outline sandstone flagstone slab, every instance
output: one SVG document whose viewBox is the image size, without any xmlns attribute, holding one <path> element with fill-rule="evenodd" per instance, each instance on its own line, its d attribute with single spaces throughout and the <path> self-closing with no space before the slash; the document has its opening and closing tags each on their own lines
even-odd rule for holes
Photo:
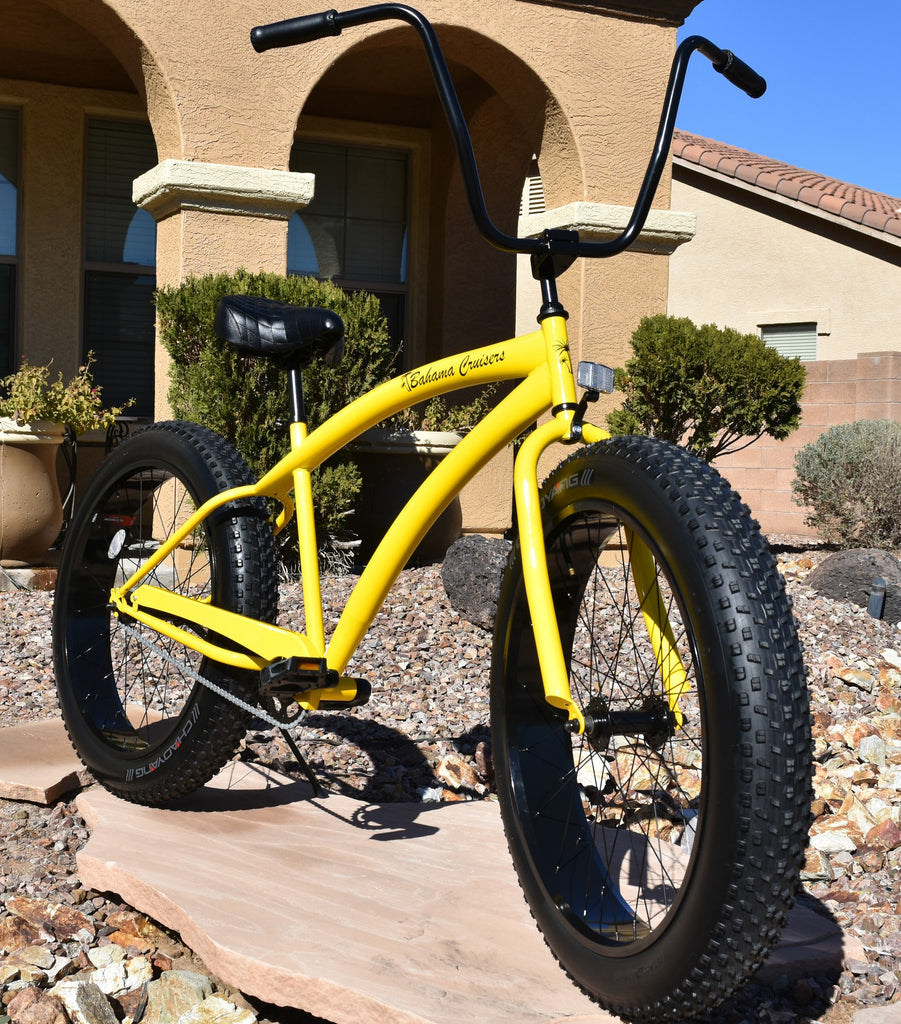
<svg viewBox="0 0 901 1024">
<path fill-rule="evenodd" d="M 370 805 L 335 795 L 315 800 L 308 786 L 237 763 L 175 811 L 133 807 L 97 789 L 80 795 L 79 806 L 95 833 L 78 860 L 84 884 L 118 893 L 127 902 L 174 929 L 225 982 L 267 1002 L 296 1007 L 339 1024 L 458 1024 L 462 1020 L 599 1024 L 616 1019 L 598 1009 L 572 985 L 547 951 L 523 902 L 506 848 L 495 803 Z M 841 964 L 843 953 L 841 929 L 822 916 L 800 906 L 793 914 L 784 940 L 764 969 L 769 977 L 798 976 Z"/>
<path fill-rule="evenodd" d="M 546 950 L 523 903 L 506 850 L 496 806 L 492 803 L 372 805 L 336 796 L 314 799 L 307 785 L 238 762 L 175 811 L 133 807 L 94 786 L 78 796 L 78 806 L 94 833 L 78 857 L 82 884 L 114 895 L 178 932 L 212 970 L 233 987 L 271 1003 L 300 1008 L 336 1024 L 457 1024 L 468 1017 L 499 1023 L 608 1024 L 612 1020 L 574 988 Z M 60 721 L 51 721 L 0 730 L 0 798 L 49 801 L 84 781 Z M 764 983 L 839 968 L 844 957 L 863 958 L 863 953 L 832 921 L 802 905 L 793 912 L 780 944 L 759 975 Z"/>
<path fill-rule="evenodd" d="M 523 1023 L 579 1020 L 580 1024 L 613 1022 L 570 983 L 544 946 L 521 897 L 506 850 L 496 806 L 490 803 L 369 805 L 335 795 L 314 800 L 308 787 L 237 763 L 177 810 L 153 810 L 129 805 L 98 789 L 80 795 L 78 805 L 94 832 L 78 859 L 83 884 L 117 893 L 130 904 L 172 928 L 223 981 L 267 1002 L 296 1007 L 339 1024 L 455 1024 L 468 1019 Z"/>
<path fill-rule="evenodd" d="M 70 743 L 61 722 L 54 718 L 0 729 L 0 798 L 43 804 L 50 804 L 62 796 L 79 788 L 89 779 Z"/>
</svg>

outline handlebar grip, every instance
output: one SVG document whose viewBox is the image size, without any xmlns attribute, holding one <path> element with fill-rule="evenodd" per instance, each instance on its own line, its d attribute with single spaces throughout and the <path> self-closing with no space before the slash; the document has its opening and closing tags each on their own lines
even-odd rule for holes
<svg viewBox="0 0 901 1024">
<path fill-rule="evenodd" d="M 341 34 L 341 27 L 337 20 L 337 11 L 333 9 L 315 14 L 302 16 L 256 27 L 251 30 L 250 37 L 253 48 L 260 53 L 272 48 L 290 46 L 309 42 L 329 36 L 335 36 Z"/>
<path fill-rule="evenodd" d="M 740 88 L 754 99 L 760 98 L 765 92 L 767 88 L 766 80 L 729 50 L 721 50 L 724 60 L 713 64 L 714 69 L 725 77 L 733 84 Z"/>
</svg>

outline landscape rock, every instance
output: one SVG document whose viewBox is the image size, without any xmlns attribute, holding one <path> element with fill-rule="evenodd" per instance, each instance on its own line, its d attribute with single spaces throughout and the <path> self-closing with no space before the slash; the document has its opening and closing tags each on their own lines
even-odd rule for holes
<svg viewBox="0 0 901 1024">
<path fill-rule="evenodd" d="M 825 558 L 809 575 L 806 582 L 819 593 L 834 600 L 850 602 L 866 608 L 875 578 L 883 578 L 886 583 L 885 601 L 882 618 L 893 623 L 901 622 L 901 561 L 889 552 L 876 549 L 853 549 L 834 553 Z"/>
<path fill-rule="evenodd" d="M 441 578 L 451 606 L 467 621 L 489 632 L 493 631 L 502 577 L 510 549 L 510 543 L 499 538 L 488 538 L 477 535 L 468 535 L 461 538 L 452 545 L 445 556 L 441 571 Z"/>
<path fill-rule="evenodd" d="M 865 838 L 867 846 L 875 849 L 888 851 L 898 849 L 901 845 L 901 829 L 891 818 L 875 825 L 867 834 Z"/>
<path fill-rule="evenodd" d="M 61 982 L 50 991 L 65 1007 L 72 1024 L 119 1024 L 107 997 L 93 981 L 72 980 Z"/>
<path fill-rule="evenodd" d="M 71 907 L 41 899 L 32 899 L 22 896 L 12 896 L 7 902 L 6 909 L 12 914 L 38 929 L 46 937 L 61 940 L 78 938 L 84 934 L 93 939 L 94 929 L 92 921 L 83 913 Z"/>
<path fill-rule="evenodd" d="M 864 608 L 822 595 L 807 583 L 825 552 L 779 555 L 804 648 L 811 699 L 815 763 L 812 838 L 835 852 L 807 847 L 800 900 L 837 920 L 857 961 L 857 972 L 837 970 L 777 986 L 749 984 L 730 1005 L 709 1016 L 709 1024 L 791 1024 L 814 1019 L 820 1024 L 862 1024 L 861 1012 L 901 1015 L 901 904 L 899 900 L 901 805 L 901 632 L 893 621 L 871 619 Z M 330 790 L 368 800 L 471 800 L 492 796 L 487 687 L 491 639 L 449 603 L 436 566 L 404 571 L 354 658 L 354 674 L 381 682 L 370 704 L 346 716 L 312 714 L 298 737 L 317 774 Z M 99 1014 L 110 1023 L 98 994 L 122 1024 L 137 1017 L 142 1024 L 162 1024 L 164 998 L 158 995 L 156 1021 L 151 1014 L 150 992 L 171 976 L 187 973 L 203 978 L 168 1014 L 164 1024 L 184 1024 L 184 1014 L 202 1013 L 216 1024 L 249 1024 L 257 1012 L 266 1024 L 301 1024 L 305 1016 L 268 1007 L 256 1010 L 219 982 L 201 974 L 204 966 L 179 939 L 136 911 L 81 886 L 74 857 L 90 833 L 73 804 L 60 800 L 46 807 L 0 799 L 0 1024 L 7 1024 L 10 1003 L 30 989 L 20 1013 L 48 999 L 40 1012 L 54 1015 L 24 1024 L 71 1024 L 62 1004 L 50 995 L 56 984 L 92 985 Z M 0 594 L 0 727 L 57 716 L 49 642 L 51 594 Z M 241 757 L 278 771 L 291 760 L 280 735 L 262 731 L 249 733 Z M 291 629 L 304 626 L 299 585 L 282 584 L 282 622 Z M 354 578 L 328 577 L 322 583 L 328 618 L 346 597 Z M 698 767 L 690 760 L 680 767 L 686 784 Z M 608 770 L 629 771 L 625 754 Z"/>
<path fill-rule="evenodd" d="M 244 1008 L 239 1008 L 233 1003 L 218 996 L 210 996 L 186 1012 L 179 1018 L 179 1024 L 254 1024 L 256 1017 L 252 1012 Z"/>
<path fill-rule="evenodd" d="M 212 983 L 209 977 L 195 972 L 179 970 L 171 970 L 147 986 L 147 1008 L 140 1024 L 178 1024 L 182 1015 L 195 1007 L 212 993 Z"/>
<path fill-rule="evenodd" d="M 26 988 L 17 993 L 8 1004 L 7 1009 L 10 1020 L 15 1024 L 70 1024 L 69 1019 L 61 1003 L 53 997 L 42 992 L 36 988 Z"/>
<path fill-rule="evenodd" d="M 23 949 L 19 950 L 17 957 L 22 963 L 29 964 L 33 967 L 41 967 L 47 970 L 53 966 L 55 958 L 46 946 L 27 946 Z"/>
<path fill-rule="evenodd" d="M 41 940 L 44 936 L 39 929 L 18 917 L 10 915 L 0 919 L 0 953 L 9 953 L 20 950 Z"/>
<path fill-rule="evenodd" d="M 478 773 L 465 759 L 455 754 L 448 754 L 440 761 L 436 771 L 437 778 L 453 791 L 468 790 L 482 795 L 488 790 L 480 779 Z"/>
<path fill-rule="evenodd" d="M 816 881 L 831 881 L 834 877 L 833 869 L 831 861 L 827 854 L 818 850 L 811 845 L 807 851 L 804 865 L 801 874 L 802 880 L 807 882 Z"/>
</svg>

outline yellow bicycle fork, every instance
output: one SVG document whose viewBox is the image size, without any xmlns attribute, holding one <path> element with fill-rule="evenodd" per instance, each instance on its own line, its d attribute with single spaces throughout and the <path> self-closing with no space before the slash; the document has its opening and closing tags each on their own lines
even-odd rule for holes
<svg viewBox="0 0 901 1024">
<path fill-rule="evenodd" d="M 514 467 L 514 491 L 521 546 L 524 581 L 547 701 L 565 714 L 573 731 L 585 731 L 585 716 L 573 699 L 548 578 L 538 485 L 538 460 L 553 443 L 572 443 L 577 396 L 563 316 L 549 316 L 533 334 L 469 354 L 467 385 L 517 377 L 525 379 L 457 445 L 419 488 L 389 530 L 354 589 L 328 645 L 325 638 L 310 472 L 349 439 L 393 412 L 409 405 L 410 381 L 390 382 L 345 410 L 311 436 L 303 422 L 290 424 L 291 453 L 257 484 L 226 490 L 208 500 L 121 586 L 110 591 L 113 613 L 131 618 L 205 656 L 235 668 L 260 671 L 275 662 L 294 658 L 305 664 L 320 664 L 328 683 L 298 692 L 294 698 L 303 709 L 314 710 L 324 701 L 349 704 L 357 698 L 357 681 L 341 674 L 409 556 L 448 502 L 476 472 L 551 406 L 552 418 L 532 431 L 521 446 Z M 307 631 L 300 633 L 249 618 L 146 582 L 153 570 L 172 554 L 211 513 L 230 502 L 263 496 L 277 499 L 282 507 L 274 525 L 277 533 L 296 515 Z M 648 548 L 631 533 L 628 548 L 645 621 L 671 707 L 679 719 L 677 704 L 687 679 L 656 583 L 656 564 Z M 456 356 L 411 379 L 427 381 L 417 391 L 416 402 L 461 386 L 446 384 Z M 590 443 L 610 437 L 604 430 L 581 423 L 579 440 Z M 170 620 L 198 629 L 202 636 Z M 212 637 L 229 637 L 228 646 Z"/>
</svg>

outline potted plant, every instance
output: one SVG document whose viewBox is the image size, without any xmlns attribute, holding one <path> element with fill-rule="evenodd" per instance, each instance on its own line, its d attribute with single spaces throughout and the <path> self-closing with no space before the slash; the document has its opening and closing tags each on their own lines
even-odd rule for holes
<svg viewBox="0 0 901 1024">
<path fill-rule="evenodd" d="M 467 404 L 454 404 L 441 395 L 401 412 L 360 437 L 352 446 L 353 456 L 361 470 L 362 486 L 355 506 L 352 527 L 361 540 L 358 555 L 364 561 L 371 555 L 384 533 L 425 478 L 492 406 L 495 386 L 484 389 Z M 410 562 L 425 564 L 442 560 L 449 546 L 461 535 L 462 515 L 459 498 L 455 498 L 427 533 Z"/>
<path fill-rule="evenodd" d="M 32 365 L 24 361 L 16 372 L 0 381 L 0 560 L 4 564 L 31 564 L 42 559 L 59 533 L 64 518 L 56 470 L 56 457 L 67 428 L 75 435 L 110 426 L 125 408 L 104 408 L 91 373 L 93 355 L 89 354 L 87 361 L 67 383 L 59 373 L 54 381 L 50 379 L 50 365 Z"/>
</svg>

